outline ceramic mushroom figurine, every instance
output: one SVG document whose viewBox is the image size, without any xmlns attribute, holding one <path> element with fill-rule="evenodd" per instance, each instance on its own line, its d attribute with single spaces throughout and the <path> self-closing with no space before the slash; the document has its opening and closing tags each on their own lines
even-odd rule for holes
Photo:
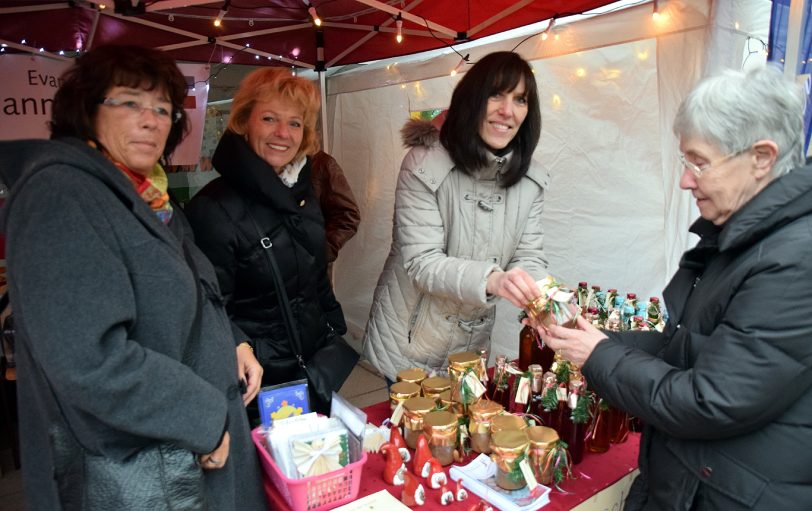
<svg viewBox="0 0 812 511">
<path fill-rule="evenodd" d="M 424 504 L 426 495 L 423 485 L 419 482 L 418 478 L 409 472 L 405 472 L 405 482 L 401 500 L 404 504 L 411 507 L 420 506 Z"/>
<path fill-rule="evenodd" d="M 427 476 L 428 482 L 428 486 L 433 489 L 439 489 L 449 481 L 442 466 L 437 459 L 433 457 L 429 459 L 429 472 Z"/>
<path fill-rule="evenodd" d="M 398 449 L 401 456 L 403 462 L 407 462 L 411 460 L 411 455 L 408 448 L 406 443 L 400 431 L 399 427 L 395 426 L 391 427 L 390 439 L 390 443 L 394 444 Z"/>
<path fill-rule="evenodd" d="M 454 492 L 445 485 L 441 486 L 440 504 L 444 506 L 454 502 Z"/>
<path fill-rule="evenodd" d="M 392 443 L 386 442 L 380 448 L 385 458 L 385 466 L 383 472 L 383 478 L 386 483 L 392 485 L 403 485 L 405 481 L 404 476 L 406 469 L 398 450 Z"/>
<path fill-rule="evenodd" d="M 428 469 L 427 464 L 432 455 L 426 436 L 421 433 L 418 437 L 415 452 L 413 470 L 414 474 L 420 477 L 428 477 Z"/>
</svg>

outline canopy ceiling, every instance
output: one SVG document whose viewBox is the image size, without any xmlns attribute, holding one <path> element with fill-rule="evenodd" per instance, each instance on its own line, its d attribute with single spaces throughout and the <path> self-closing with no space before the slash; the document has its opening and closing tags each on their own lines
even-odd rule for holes
<svg viewBox="0 0 812 511">
<path fill-rule="evenodd" d="M 162 49 L 182 61 L 277 65 L 289 65 L 317 69 L 406 55 L 476 39 L 551 18 L 584 12 L 613 2 L 601 0 L 309 0 L 236 0 L 211 2 L 206 0 L 120 0 L 94 3 L 79 0 L 53 3 L 38 1 L 4 0 L 0 9 L 0 42 L 7 45 L 5 51 L 43 51 L 55 54 L 62 50 L 68 55 L 103 44 L 134 44 Z M 313 6 L 323 23 L 318 30 L 308 13 L 308 4 Z M 401 14 L 403 43 L 396 43 L 396 17 Z M 214 27 L 213 20 L 229 4 L 220 27 Z M 323 57 L 319 57 L 317 46 L 323 46 Z"/>
</svg>

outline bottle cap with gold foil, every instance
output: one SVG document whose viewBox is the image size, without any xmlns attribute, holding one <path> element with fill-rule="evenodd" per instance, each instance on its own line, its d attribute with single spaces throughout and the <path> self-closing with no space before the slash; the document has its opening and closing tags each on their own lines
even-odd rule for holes
<svg viewBox="0 0 812 511">
<path fill-rule="evenodd" d="M 483 399 L 471 405 L 468 410 L 470 417 L 482 421 L 486 421 L 504 412 L 504 407 L 499 403 L 485 399 Z"/>
<path fill-rule="evenodd" d="M 552 428 L 541 426 L 532 426 L 527 429 L 526 433 L 531 445 L 536 448 L 540 448 L 545 449 L 550 447 L 559 440 L 559 434 Z"/>
<path fill-rule="evenodd" d="M 424 397 L 414 397 L 406 400 L 403 404 L 405 411 L 416 414 L 424 415 L 430 412 L 436 408 L 436 403 L 435 399 Z"/>
<path fill-rule="evenodd" d="M 419 384 L 428 376 L 425 370 L 418 368 L 411 368 L 409 369 L 405 369 L 398 372 L 396 377 L 398 382 L 404 381 L 412 383 Z"/>
<path fill-rule="evenodd" d="M 435 396 L 451 388 L 451 381 L 449 378 L 441 377 L 430 377 L 423 380 L 421 383 L 424 395 L 431 395 Z"/>
<path fill-rule="evenodd" d="M 479 354 L 472 352 L 459 352 L 448 355 L 449 368 L 461 372 L 469 368 L 476 367 L 481 364 L 481 359 Z"/>
<path fill-rule="evenodd" d="M 400 399 L 404 400 L 413 397 L 419 396 L 421 388 L 418 384 L 403 381 L 392 384 L 390 388 L 390 397 L 394 399 Z"/>
<path fill-rule="evenodd" d="M 526 429 L 528 426 L 522 417 L 505 413 L 504 415 L 498 415 L 492 418 L 491 423 L 491 430 L 492 434 L 503 431 L 520 431 Z"/>
<path fill-rule="evenodd" d="M 453 413 L 446 411 L 432 411 L 423 416 L 424 428 L 439 428 L 456 427 L 458 423 L 457 416 Z"/>
<path fill-rule="evenodd" d="M 510 451 L 522 451 L 528 447 L 529 443 L 528 437 L 525 431 L 513 430 L 501 431 L 493 433 L 491 437 L 491 446 L 495 449 Z"/>
</svg>

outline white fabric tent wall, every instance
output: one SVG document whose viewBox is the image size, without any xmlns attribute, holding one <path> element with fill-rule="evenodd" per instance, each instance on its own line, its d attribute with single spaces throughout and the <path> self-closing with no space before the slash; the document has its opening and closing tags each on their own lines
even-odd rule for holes
<svg viewBox="0 0 812 511">
<path fill-rule="evenodd" d="M 543 122 L 542 136 L 535 157 L 553 176 L 545 201 L 545 248 L 552 274 L 573 286 L 580 280 L 625 292 L 635 292 L 643 299 L 660 294 L 675 269 L 681 253 L 693 243 L 686 230 L 697 214 L 690 195 L 678 188 L 677 143 L 670 126 L 680 101 L 698 79 L 723 67 L 741 68 L 747 33 L 766 31 L 770 4 L 758 0 L 738 1 L 685 0 L 659 3 L 667 20 L 653 23 L 651 3 L 556 28 L 559 40 L 535 38 L 522 44 L 517 51 L 532 63 L 539 82 Z M 360 204 L 362 221 L 358 234 L 344 247 L 335 265 L 335 289 L 346 315 L 352 337 L 363 336 L 376 282 L 390 246 L 395 182 L 404 151 L 398 131 L 413 111 L 447 106 L 458 77 L 447 76 L 459 59 L 455 53 L 425 61 L 339 75 L 328 80 L 328 105 L 332 136 L 331 151 L 343 168 Z M 491 351 L 516 356 L 518 327 L 515 307 L 501 302 Z M 464 51 L 474 60 L 493 51 L 513 49 L 519 38 Z"/>
</svg>

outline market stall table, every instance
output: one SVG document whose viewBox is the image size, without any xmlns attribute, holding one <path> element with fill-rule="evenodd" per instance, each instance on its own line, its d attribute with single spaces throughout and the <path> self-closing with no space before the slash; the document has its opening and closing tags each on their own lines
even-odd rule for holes
<svg viewBox="0 0 812 511">
<path fill-rule="evenodd" d="M 639 448 L 639 434 L 631 433 L 627 441 L 621 444 L 613 444 L 608 452 L 603 454 L 585 453 L 583 461 L 572 469 L 576 478 L 562 483 L 561 487 L 567 494 L 554 489 L 550 495 L 550 503 L 542 509 L 551 511 L 570 510 L 583 503 L 591 500 L 602 491 L 618 483 L 624 483 L 627 487 L 637 469 L 637 459 Z M 386 489 L 399 500 L 403 488 L 387 485 L 382 478 L 384 460 L 381 454 L 370 454 L 364 466 L 359 498 Z M 426 502 L 420 509 L 427 510 L 465 511 L 480 498 L 471 494 L 467 500 L 443 507 L 439 502 L 440 490 L 427 489 Z M 291 511 L 291 509 L 270 481 L 265 477 L 264 482 L 271 510 Z M 379 424 L 390 415 L 389 402 L 383 402 L 364 408 L 370 423 Z M 620 494 L 607 496 L 609 500 L 609 506 L 601 504 L 600 508 L 612 509 L 612 503 L 618 502 Z M 624 486 L 623 495 L 627 493 Z M 408 469 L 412 465 L 407 463 Z"/>
</svg>

